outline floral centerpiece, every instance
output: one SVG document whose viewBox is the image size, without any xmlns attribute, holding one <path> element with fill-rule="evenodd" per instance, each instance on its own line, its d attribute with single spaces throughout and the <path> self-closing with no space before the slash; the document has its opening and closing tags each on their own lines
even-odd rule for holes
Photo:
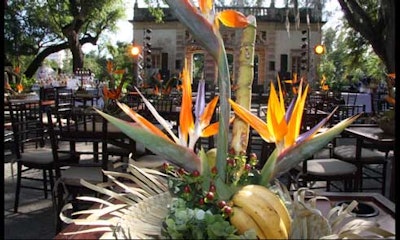
<svg viewBox="0 0 400 240">
<path fill-rule="evenodd" d="M 107 73 L 110 79 L 109 83 L 108 85 L 104 85 L 102 89 L 102 93 L 104 104 L 104 111 L 108 112 L 109 113 L 115 113 L 119 111 L 119 109 L 116 105 L 116 101 L 121 98 L 123 85 L 125 81 L 123 77 L 125 70 L 123 69 L 116 69 L 112 61 L 107 61 Z"/>
<path fill-rule="evenodd" d="M 193 115 L 191 81 L 186 67 L 182 74 L 182 100 L 178 136 L 173 131 L 163 117 L 159 115 L 149 101 L 138 91 L 147 107 L 165 129 L 161 130 L 126 105 L 117 101 L 117 105 L 138 124 L 134 125 L 97 109 L 100 114 L 130 137 L 164 159 L 161 169 L 148 168 L 152 162 L 144 162 L 140 167 L 137 161 L 131 160 L 126 173 L 105 171 L 112 186 L 97 186 L 82 180 L 82 184 L 109 197 L 109 199 L 89 197 L 80 197 L 80 199 L 100 203 L 102 208 L 85 210 L 73 214 L 88 214 L 86 218 L 70 219 L 61 214 L 64 222 L 99 226 L 84 231 L 105 231 L 104 238 L 133 239 L 141 238 L 234 239 L 276 239 L 301 238 L 310 239 L 326 237 L 335 238 L 353 237 L 362 238 L 361 232 L 367 232 L 374 236 L 390 237 L 392 234 L 370 223 L 350 222 L 341 228 L 338 223 L 349 215 L 356 203 L 332 209 L 327 218 L 314 206 L 318 196 L 305 200 L 310 190 L 300 189 L 292 196 L 277 178 L 323 147 L 346 127 L 357 119 L 359 115 L 347 119 L 324 131 L 320 131 L 332 114 L 308 131 L 300 134 L 301 121 L 308 90 L 301 80 L 296 94 L 287 108 L 279 79 L 276 86 L 272 83 L 268 102 L 267 123 L 250 113 L 252 70 L 256 24 L 254 16 L 246 16 L 231 9 L 212 15 L 213 2 L 209 0 L 200 1 L 200 11 L 187 0 L 166 0 L 170 7 L 181 20 L 213 56 L 217 63 L 219 71 L 219 95 L 213 98 L 209 103 L 205 104 L 204 81 L 200 82 Z M 235 102 L 230 98 L 230 85 L 228 64 L 222 38 L 219 32 L 219 22 L 229 27 L 243 27 L 240 74 Z M 256 168 L 258 160 L 255 154 L 246 154 L 249 126 L 256 130 L 265 141 L 275 143 L 276 148 L 261 168 Z M 217 134 L 217 149 L 194 151 L 197 139 Z M 218 122 L 210 123 L 218 101 L 220 110 Z M 233 124 L 231 143 L 228 142 L 229 124 Z M 233 119 L 230 114 L 231 106 L 235 114 Z M 65 205 L 64 210 L 70 209 L 72 205 Z"/>
</svg>

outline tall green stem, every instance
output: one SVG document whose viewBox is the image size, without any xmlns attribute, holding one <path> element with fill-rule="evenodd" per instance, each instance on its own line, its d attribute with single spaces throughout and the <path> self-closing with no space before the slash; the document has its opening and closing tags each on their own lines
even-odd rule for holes
<svg viewBox="0 0 400 240">
<path fill-rule="evenodd" d="M 254 49 L 256 34 L 256 18 L 253 16 L 247 16 L 250 23 L 243 31 L 241 42 L 239 60 L 239 71 L 237 85 L 238 87 L 235 93 L 236 100 L 234 101 L 238 104 L 249 110 L 251 107 L 251 102 L 252 84 L 254 76 Z M 247 150 L 248 141 L 249 137 L 249 124 L 244 121 L 240 118 L 235 118 L 233 125 L 232 135 L 231 146 L 234 149 L 236 154 L 238 154 Z"/>
<path fill-rule="evenodd" d="M 225 49 L 223 41 L 221 36 L 218 38 L 220 42 L 220 47 L 217 59 L 218 69 L 218 75 L 219 97 L 220 108 L 219 119 L 219 130 L 217 138 L 217 161 L 216 165 L 218 170 L 219 177 L 225 182 L 226 172 L 226 161 L 228 149 L 228 137 L 229 127 L 230 109 L 230 105 L 228 101 L 230 97 L 231 86 L 230 81 L 229 67 Z"/>
</svg>

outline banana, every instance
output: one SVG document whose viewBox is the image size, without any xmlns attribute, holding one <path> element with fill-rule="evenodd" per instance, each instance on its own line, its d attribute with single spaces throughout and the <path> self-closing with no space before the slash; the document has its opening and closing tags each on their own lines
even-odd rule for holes
<svg viewBox="0 0 400 240">
<path fill-rule="evenodd" d="M 232 200 L 235 205 L 243 208 L 244 211 L 253 218 L 253 219 L 260 227 L 264 234 L 265 238 L 270 239 L 288 239 L 288 233 L 285 226 L 283 221 L 274 207 L 267 202 L 263 199 L 250 191 L 241 189 L 234 196 Z M 262 236 L 257 236 L 260 238 Z"/>
<path fill-rule="evenodd" d="M 261 197 L 272 205 L 278 213 L 282 219 L 286 227 L 287 232 L 290 234 L 291 232 L 291 227 L 292 221 L 289 212 L 281 198 L 280 199 L 277 195 L 267 188 L 263 186 L 259 185 L 247 185 L 242 189 L 247 190 L 248 190 L 254 193 L 258 196 Z"/>
<path fill-rule="evenodd" d="M 231 208 L 233 209 L 233 213 L 230 217 L 230 221 L 232 225 L 233 225 L 238 229 L 238 233 L 241 234 L 251 229 L 255 230 L 257 235 L 260 239 L 264 239 L 265 237 L 263 232 L 261 229 L 253 219 L 245 212 L 239 207 L 235 207 Z"/>
</svg>

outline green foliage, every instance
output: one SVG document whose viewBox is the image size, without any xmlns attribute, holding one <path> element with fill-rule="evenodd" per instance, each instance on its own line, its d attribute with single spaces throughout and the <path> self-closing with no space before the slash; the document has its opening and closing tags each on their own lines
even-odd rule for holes
<svg viewBox="0 0 400 240">
<path fill-rule="evenodd" d="M 331 90 L 336 91 L 341 91 L 343 86 L 358 83 L 359 80 L 364 77 L 371 77 L 375 83 L 378 83 L 385 78 L 385 69 L 384 65 L 380 59 L 372 50 L 365 39 L 352 29 L 348 28 L 334 29 L 330 28 L 324 31 L 324 41 L 327 51 L 321 58 L 321 63 L 318 68 L 318 75 L 320 76 L 324 75 Z"/>
<path fill-rule="evenodd" d="M 215 214 L 208 210 L 206 211 L 196 208 L 191 208 L 187 206 L 187 202 L 180 198 L 174 198 L 171 207 L 170 212 L 165 221 L 163 233 L 168 239 L 256 239 L 255 231 L 249 231 L 242 235 L 241 236 L 235 235 L 236 229 L 220 214 Z"/>
<path fill-rule="evenodd" d="M 23 73 L 21 76 L 20 84 L 21 83 L 24 89 L 24 92 L 30 92 L 33 85 L 36 81 L 34 78 L 30 78 L 25 76 Z M 16 87 L 13 88 L 16 89 Z"/>
<path fill-rule="evenodd" d="M 155 18 L 155 22 L 157 23 L 161 23 L 163 22 L 162 18 L 164 17 L 164 13 L 161 7 L 161 6 L 163 2 L 162 0 L 144 0 L 144 2 L 148 5 L 148 9 L 151 15 Z"/>
<path fill-rule="evenodd" d="M 72 26 L 79 40 L 85 40 L 95 44 L 103 31 L 116 31 L 116 21 L 120 19 L 125 15 L 123 0 L 112 1 L 106 0 L 65 1 L 47 0 L 49 1 L 24 1 L 8 0 L 4 15 L 4 26 L 5 54 L 13 61 L 18 61 L 21 56 L 35 56 L 30 63 L 24 63 L 30 66 L 21 66 L 23 69 L 30 69 L 28 74 L 33 74 L 44 58 L 37 55 L 47 49 L 45 57 L 52 53 L 75 46 L 67 41 L 68 29 Z"/>
</svg>

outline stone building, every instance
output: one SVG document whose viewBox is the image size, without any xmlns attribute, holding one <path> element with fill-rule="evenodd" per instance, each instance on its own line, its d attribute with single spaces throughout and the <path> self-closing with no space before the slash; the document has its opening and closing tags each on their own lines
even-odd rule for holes
<svg viewBox="0 0 400 240">
<path fill-rule="evenodd" d="M 313 52 L 314 46 L 321 43 L 321 28 L 324 23 L 321 17 L 321 10 L 306 8 L 299 9 L 300 25 L 296 29 L 293 13 L 288 15 L 290 27 L 288 32 L 285 24 L 287 8 L 276 8 L 272 6 L 267 8 L 261 7 L 218 7 L 214 10 L 234 9 L 246 15 L 254 15 L 257 20 L 257 30 L 255 52 L 255 61 L 253 86 L 257 86 L 265 92 L 270 81 L 276 79 L 278 74 L 284 79 L 291 79 L 294 72 L 301 76 L 307 76 L 309 82 L 316 81 L 316 67 L 319 61 L 319 56 Z M 144 67 L 144 71 L 148 73 L 159 70 L 164 81 L 168 79 L 174 74 L 181 72 L 185 59 L 191 72 L 194 85 L 197 79 L 204 78 L 211 89 L 217 82 L 217 71 L 215 62 L 212 58 L 196 41 L 182 23 L 177 20 L 169 8 L 164 8 L 164 17 L 162 23 L 156 23 L 153 16 L 149 12 L 147 8 L 141 8 L 135 3 L 132 23 L 133 27 L 133 40 L 135 45 L 144 46 L 143 55 Z M 239 46 L 242 30 L 223 27 L 221 23 L 221 31 L 223 36 L 231 71 L 232 83 L 235 83 L 238 73 Z M 309 46 L 303 50 L 302 45 L 306 42 Z M 311 24 L 307 25 L 307 13 Z M 148 53 L 146 45 L 152 52 Z"/>
</svg>

